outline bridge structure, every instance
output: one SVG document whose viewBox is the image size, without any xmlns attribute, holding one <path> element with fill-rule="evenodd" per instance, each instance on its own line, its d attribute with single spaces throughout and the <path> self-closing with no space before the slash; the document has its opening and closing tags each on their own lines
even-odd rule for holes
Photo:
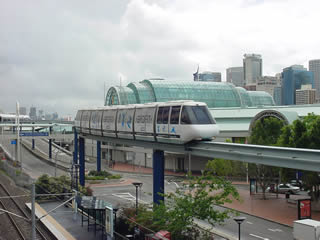
<svg viewBox="0 0 320 240">
<path fill-rule="evenodd" d="M 74 147 L 73 164 L 79 164 L 79 178 L 81 186 L 85 186 L 85 139 L 97 140 L 97 171 L 101 171 L 101 142 L 106 142 L 118 144 L 123 144 L 129 146 L 136 146 L 153 149 L 153 202 L 158 203 L 164 199 L 162 193 L 164 193 L 164 151 L 188 154 L 194 156 L 198 156 L 212 158 L 221 158 L 271 166 L 288 168 L 320 172 L 320 150 L 276 147 L 257 145 L 226 143 L 207 141 L 195 141 L 183 145 L 179 144 L 165 143 L 150 141 L 145 141 L 129 139 L 106 137 L 87 134 L 78 134 L 74 128 Z"/>
<path fill-rule="evenodd" d="M 16 153 L 19 159 L 19 144 L 20 139 L 27 138 L 32 139 L 32 149 L 35 150 L 35 139 L 39 138 L 42 139 L 48 139 L 49 147 L 49 158 L 52 158 L 52 143 L 53 139 L 62 141 L 66 142 L 72 142 L 74 138 L 72 130 L 72 125 L 63 123 L 54 123 L 35 122 L 31 123 L 18 123 L 20 124 L 12 123 L 0 123 L 1 140 L 11 140 L 12 144 L 14 144 L 16 149 Z"/>
</svg>

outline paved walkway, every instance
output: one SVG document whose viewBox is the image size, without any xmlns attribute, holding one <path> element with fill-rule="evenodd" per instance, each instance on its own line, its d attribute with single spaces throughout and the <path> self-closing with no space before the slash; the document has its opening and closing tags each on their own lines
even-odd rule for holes
<svg viewBox="0 0 320 240">
<path fill-rule="evenodd" d="M 304 196 L 298 195 L 290 195 L 290 200 L 286 199 L 284 194 L 279 194 L 277 199 L 276 194 L 267 194 L 267 199 L 265 200 L 263 199 L 261 194 L 250 195 L 249 189 L 249 185 L 243 182 L 233 182 L 237 185 L 241 184 L 247 186 L 247 190 L 243 189 L 243 187 L 238 189 L 241 199 L 241 201 L 235 201 L 230 204 L 225 204 L 225 207 L 231 208 L 251 215 L 256 216 L 276 222 L 286 225 L 291 226 L 293 225 L 293 221 L 297 220 L 298 211 L 297 208 L 297 198 L 304 198 Z M 123 172 L 134 172 L 148 174 L 152 174 L 152 168 L 148 168 L 133 166 L 129 164 L 121 163 L 116 163 L 113 167 L 112 171 Z M 165 171 L 165 175 L 180 176 L 184 176 L 186 173 L 176 173 L 172 171 Z M 312 219 L 319 220 L 320 222 L 320 211 L 312 211 Z"/>
</svg>

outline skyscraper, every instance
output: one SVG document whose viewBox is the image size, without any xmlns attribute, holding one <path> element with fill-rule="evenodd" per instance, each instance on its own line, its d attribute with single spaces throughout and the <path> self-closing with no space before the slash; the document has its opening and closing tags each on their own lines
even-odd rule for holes
<svg viewBox="0 0 320 240">
<path fill-rule="evenodd" d="M 30 111 L 29 115 L 32 120 L 36 120 L 37 118 L 37 112 L 36 107 L 30 107 Z"/>
<path fill-rule="evenodd" d="M 244 54 L 243 65 L 244 77 L 245 85 L 252 85 L 256 84 L 258 77 L 261 77 L 262 75 L 262 59 L 260 54 Z"/>
<path fill-rule="evenodd" d="M 226 69 L 226 78 L 227 82 L 233 83 L 235 86 L 242 87 L 245 85 L 244 78 L 243 67 L 231 67 Z"/>
<path fill-rule="evenodd" d="M 27 111 L 26 107 L 20 107 L 19 110 L 19 114 L 22 115 L 27 115 Z"/>
<path fill-rule="evenodd" d="M 301 86 L 304 85 L 311 84 L 313 89 L 314 88 L 314 84 L 313 73 L 309 71 L 301 65 L 294 65 L 290 67 L 288 67 L 283 69 L 282 76 L 282 104 L 285 105 L 292 105 L 296 104 L 296 90 L 301 89 Z"/>
<path fill-rule="evenodd" d="M 316 59 L 314 60 L 310 60 L 309 63 L 309 71 L 311 71 L 313 73 L 314 77 L 314 87 L 316 90 L 316 98 L 319 99 L 320 97 L 320 59 Z"/>
</svg>

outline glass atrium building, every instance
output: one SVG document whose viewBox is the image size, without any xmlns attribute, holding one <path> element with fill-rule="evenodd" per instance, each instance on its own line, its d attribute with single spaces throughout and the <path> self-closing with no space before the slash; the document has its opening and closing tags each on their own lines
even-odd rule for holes
<svg viewBox="0 0 320 240">
<path fill-rule="evenodd" d="M 164 102 L 178 100 L 192 100 L 206 103 L 209 108 L 240 107 L 271 106 L 275 105 L 272 96 L 267 93 L 257 91 L 253 92 L 247 91 L 240 87 L 236 87 L 232 84 L 224 82 L 203 82 L 181 81 L 171 81 L 160 79 L 148 79 L 140 82 L 131 83 L 124 87 L 115 86 L 110 88 L 107 93 L 105 101 L 105 105 L 109 106 L 112 105 L 121 105 L 154 102 Z"/>
</svg>

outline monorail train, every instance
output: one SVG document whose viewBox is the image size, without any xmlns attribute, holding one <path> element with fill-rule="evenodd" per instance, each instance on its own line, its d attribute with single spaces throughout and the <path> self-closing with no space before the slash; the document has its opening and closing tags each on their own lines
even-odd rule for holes
<svg viewBox="0 0 320 240">
<path fill-rule="evenodd" d="M 144 140 L 148 140 L 162 142 L 170 142 L 182 144 L 194 140 L 210 140 L 219 134 L 219 129 L 215 121 L 209 112 L 206 104 L 201 102 L 185 101 L 171 101 L 173 102 L 159 103 L 161 102 L 154 103 L 127 105 L 122 105 L 91 109 L 78 110 L 75 120 L 76 131 L 86 136 L 86 134 L 111 137 Z"/>
<path fill-rule="evenodd" d="M 1 112 L 0 117 L 0 123 L 15 123 L 16 119 L 17 116 L 13 114 L 2 114 Z M 27 121 L 31 121 L 30 117 L 27 115 L 19 115 L 20 122 Z"/>
</svg>

